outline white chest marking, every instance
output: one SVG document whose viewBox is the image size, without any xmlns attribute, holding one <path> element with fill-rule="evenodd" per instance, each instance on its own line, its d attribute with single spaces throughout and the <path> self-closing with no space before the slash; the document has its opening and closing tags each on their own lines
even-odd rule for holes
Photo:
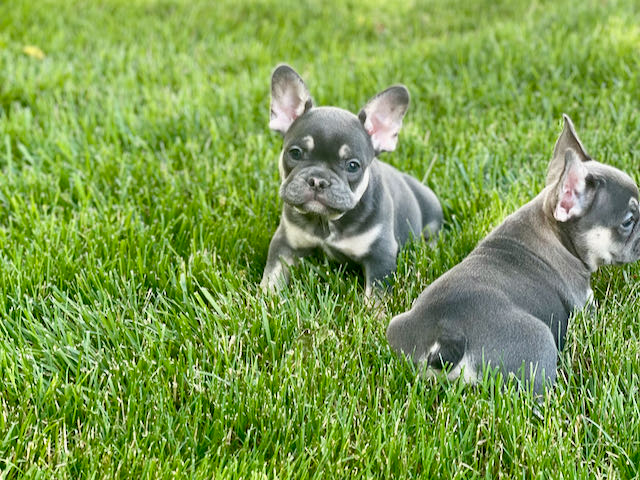
<svg viewBox="0 0 640 480">
<path fill-rule="evenodd" d="M 350 258 L 360 258 L 369 253 L 372 246 L 379 237 L 382 231 L 382 225 L 378 224 L 362 233 L 350 236 L 344 236 L 332 232 L 326 239 L 322 239 L 311 234 L 305 230 L 288 221 L 283 216 L 286 237 L 291 246 L 298 249 L 315 248 L 332 249 L 340 252 Z"/>
<path fill-rule="evenodd" d="M 323 243 L 321 239 L 307 232 L 307 231 L 288 221 L 284 215 L 282 218 L 284 225 L 284 229 L 287 240 L 292 247 L 298 249 L 304 249 L 320 247 Z"/>
<path fill-rule="evenodd" d="M 382 228 L 382 224 L 378 224 L 363 233 L 351 236 L 335 238 L 333 233 L 327 238 L 326 243 L 328 246 L 339 251 L 347 256 L 351 258 L 357 258 L 362 257 L 369 253 L 371 248 L 375 241 L 379 238 Z"/>
</svg>

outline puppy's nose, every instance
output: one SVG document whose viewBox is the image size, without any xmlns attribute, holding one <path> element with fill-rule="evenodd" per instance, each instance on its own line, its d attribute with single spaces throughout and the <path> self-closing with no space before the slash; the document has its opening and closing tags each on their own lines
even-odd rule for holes
<svg viewBox="0 0 640 480">
<path fill-rule="evenodd" d="M 326 179 L 317 177 L 310 176 L 307 180 L 308 185 L 313 189 L 317 191 L 323 190 L 329 186 L 330 186 L 330 182 Z"/>
</svg>

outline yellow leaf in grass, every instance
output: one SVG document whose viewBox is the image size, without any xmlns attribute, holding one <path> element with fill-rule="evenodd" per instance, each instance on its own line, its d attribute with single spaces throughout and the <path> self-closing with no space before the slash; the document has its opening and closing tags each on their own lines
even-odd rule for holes
<svg viewBox="0 0 640 480">
<path fill-rule="evenodd" d="M 24 46 L 22 52 L 31 57 L 35 58 L 39 60 L 43 60 L 45 58 L 45 54 L 39 47 L 32 45 L 26 45 L 28 46 Z"/>
</svg>

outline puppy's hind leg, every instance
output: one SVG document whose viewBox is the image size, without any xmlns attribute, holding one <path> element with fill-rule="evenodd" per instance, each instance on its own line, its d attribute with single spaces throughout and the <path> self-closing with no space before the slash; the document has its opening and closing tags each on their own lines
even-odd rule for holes
<svg viewBox="0 0 640 480">
<path fill-rule="evenodd" d="M 483 362 L 495 367 L 499 367 L 505 379 L 510 376 L 515 377 L 524 389 L 532 389 L 534 394 L 539 395 L 555 384 L 558 352 L 553 335 L 548 327 L 539 319 L 527 313 L 516 313 L 510 320 L 501 325 L 499 334 L 494 337 L 494 345 L 484 345 Z"/>
<path fill-rule="evenodd" d="M 448 380 L 453 380 L 461 376 L 466 383 L 475 383 L 478 377 L 473 358 L 467 350 L 467 343 L 466 339 L 462 334 L 446 333 L 441 333 L 430 348 L 418 361 L 419 364 L 424 364 L 427 368 L 427 375 L 437 372 L 446 371 Z"/>
<path fill-rule="evenodd" d="M 409 311 L 394 317 L 387 328 L 386 337 L 393 350 L 408 356 L 417 364 L 425 367 L 427 377 L 442 371 L 447 371 L 447 376 L 451 381 L 461 375 L 467 383 L 475 383 L 477 376 L 477 368 L 468 350 L 466 337 L 461 333 L 440 330 L 439 328 L 424 321 L 416 321 L 413 312 Z"/>
</svg>

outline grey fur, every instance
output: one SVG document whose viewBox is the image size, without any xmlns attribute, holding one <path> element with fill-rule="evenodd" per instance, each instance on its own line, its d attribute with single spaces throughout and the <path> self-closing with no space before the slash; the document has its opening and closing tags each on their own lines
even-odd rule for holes
<svg viewBox="0 0 640 480">
<path fill-rule="evenodd" d="M 447 364 L 458 376 L 463 364 L 465 379 L 472 382 L 481 375 L 483 366 L 499 367 L 504 375 L 515 374 L 539 393 L 555 382 L 558 351 L 563 347 L 569 317 L 574 309 L 584 307 L 590 296 L 590 275 L 602 264 L 620 264 L 636 261 L 640 256 L 640 235 L 637 186 L 629 176 L 616 168 L 594 161 L 586 154 L 569 118 L 565 115 L 563 132 L 558 140 L 549 168 L 546 187 L 538 196 L 511 215 L 481 242 L 462 262 L 440 277 L 421 294 L 410 310 L 393 318 L 387 328 L 387 338 L 392 348 L 437 371 Z M 575 191 L 567 188 L 573 180 Z M 574 173 L 575 179 L 567 180 Z"/>
<path fill-rule="evenodd" d="M 397 251 L 412 237 L 436 235 L 442 224 L 442 209 L 433 191 L 412 177 L 377 159 L 377 153 L 394 149 L 400 127 L 409 103 L 409 93 L 403 85 L 392 86 L 372 98 L 357 116 L 345 110 L 334 107 L 314 107 L 306 85 L 295 71 L 287 65 L 279 65 L 272 75 L 271 128 L 284 134 L 280 166 L 282 180 L 280 195 L 284 202 L 280 225 L 272 238 L 261 287 L 277 289 L 288 281 L 288 266 L 319 248 L 333 258 L 358 264 L 364 268 L 367 295 L 396 270 Z M 349 165 L 355 159 L 359 165 L 355 172 L 348 171 Z"/>
</svg>

